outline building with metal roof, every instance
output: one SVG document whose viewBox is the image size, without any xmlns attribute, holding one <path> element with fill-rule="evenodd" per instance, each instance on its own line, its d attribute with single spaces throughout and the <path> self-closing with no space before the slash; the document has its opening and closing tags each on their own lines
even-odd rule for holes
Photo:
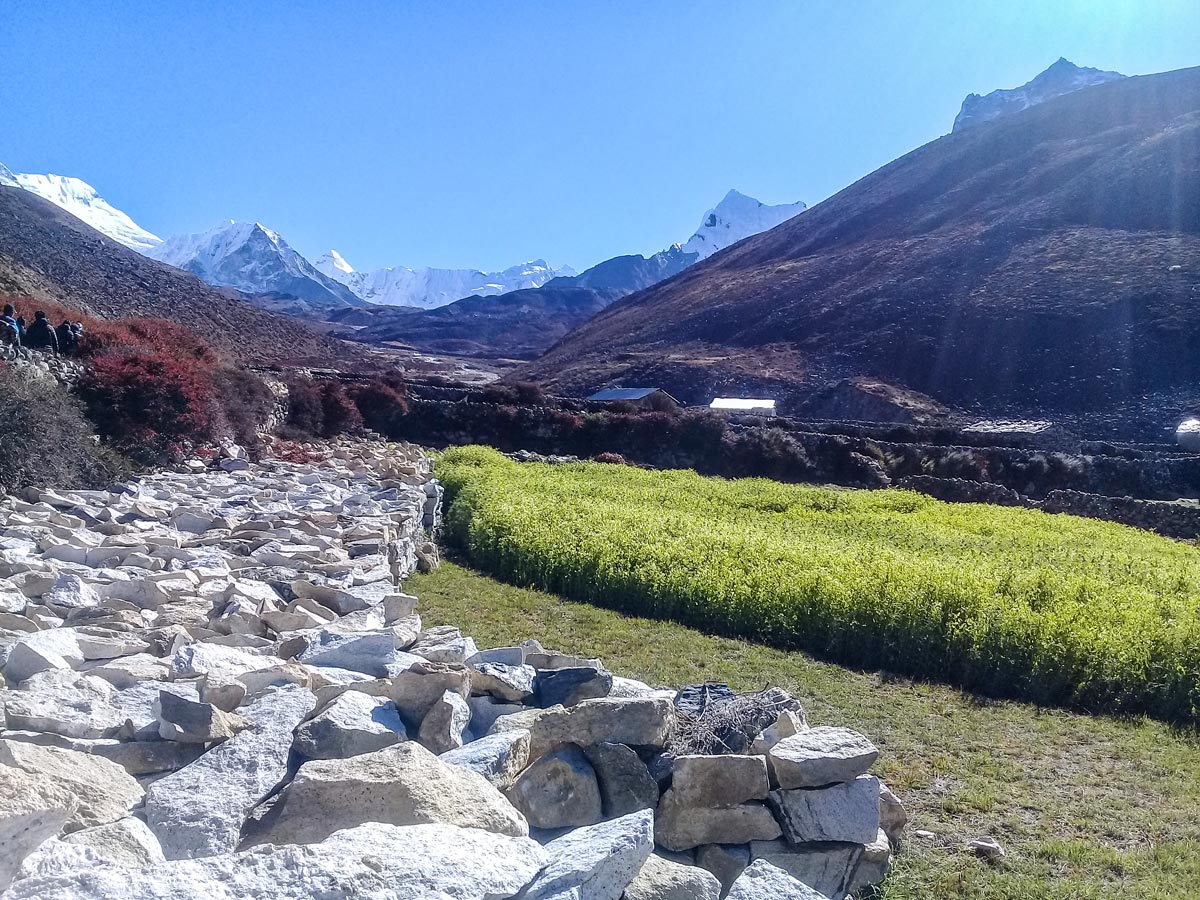
<svg viewBox="0 0 1200 900">
<path fill-rule="evenodd" d="M 676 406 L 680 405 L 678 400 L 661 388 L 653 387 L 643 387 L 627 388 L 620 387 L 600 390 L 585 399 L 592 402 L 630 402 L 640 404 L 662 397 L 667 399 L 670 403 Z"/>
</svg>

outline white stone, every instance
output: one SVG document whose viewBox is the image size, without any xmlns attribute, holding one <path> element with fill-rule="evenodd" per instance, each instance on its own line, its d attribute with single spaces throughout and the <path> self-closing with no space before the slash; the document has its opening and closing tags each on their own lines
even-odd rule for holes
<svg viewBox="0 0 1200 900">
<path fill-rule="evenodd" d="M 67 820 L 68 830 L 108 823 L 122 818 L 143 799 L 144 792 L 140 785 L 119 766 L 105 759 L 71 750 L 5 739 L 0 741 L 0 763 L 52 781 L 74 799 L 75 805 Z"/>
<path fill-rule="evenodd" d="M 322 760 L 306 762 L 283 792 L 264 830 L 253 837 L 256 843 L 317 843 L 336 830 L 371 821 L 383 821 L 397 825 L 440 823 L 476 828 L 514 836 L 528 835 L 526 819 L 480 774 L 447 764 L 411 740 L 382 750 L 342 760 Z"/>
<path fill-rule="evenodd" d="M 510 731 L 502 734 L 490 735 L 470 742 L 459 748 L 441 754 L 439 758 L 445 763 L 465 768 L 480 774 L 499 790 L 504 791 L 511 787 L 516 778 L 528 763 L 530 737 L 528 731 Z"/>
<path fill-rule="evenodd" d="M 794 878 L 765 860 L 757 860 L 750 865 L 734 883 L 727 896 L 727 900 L 828 900 L 825 896 Z"/>
<path fill-rule="evenodd" d="M 556 900 L 565 896 L 582 900 L 619 900 L 653 851 L 654 834 L 653 813 L 647 809 L 614 820 L 574 830 L 548 843 L 545 847 L 551 861 L 525 889 L 521 900 Z"/>
<path fill-rule="evenodd" d="M 56 784 L 50 776 L 34 774 L 6 765 L 0 765 L 0 892 L 7 888 L 26 857 L 35 852 L 39 845 L 59 832 L 73 812 L 75 802 L 70 793 Z"/>
<path fill-rule="evenodd" d="M 459 694 L 446 690 L 425 715 L 419 730 L 419 741 L 436 755 L 460 748 L 464 742 L 463 736 L 471 717 L 471 711 L 465 700 Z"/>
<path fill-rule="evenodd" d="M 529 838 L 503 836 L 477 830 L 436 824 L 401 827 L 372 823 L 338 832 L 316 846 L 267 847 L 204 859 L 176 861 L 135 869 L 108 866 L 82 873 L 27 879 L 16 884 L 4 900 L 202 900 L 254 898 L 258 900 L 297 900 L 314 897 L 365 900 L 504 900 L 514 897 L 547 863 L 549 854 Z"/>
<path fill-rule="evenodd" d="M 194 858 L 232 851 L 237 845 L 242 825 L 250 811 L 280 784 L 285 775 L 295 727 L 310 713 L 316 700 L 309 691 L 295 686 L 285 686 L 274 690 L 244 710 L 244 715 L 254 725 L 209 751 L 194 762 L 152 784 L 146 796 L 146 820 L 158 838 L 168 859 Z"/>
<path fill-rule="evenodd" d="M 408 739 L 405 727 L 394 704 L 385 698 L 374 697 L 355 691 L 348 691 L 335 698 L 317 715 L 296 730 L 294 748 L 302 755 L 311 759 L 341 759 L 382 749 Z"/>
<path fill-rule="evenodd" d="M 669 860 L 657 854 L 651 854 L 625 891 L 624 900 L 718 900 L 721 893 L 721 884 L 716 877 L 704 869 L 697 866 L 686 865 Z"/>
<path fill-rule="evenodd" d="M 783 790 L 824 786 L 829 784 L 849 782 L 868 771 L 878 757 L 878 751 L 871 742 L 858 732 L 845 728 L 821 726 L 804 730 L 783 739 L 770 748 L 768 756 L 776 786 Z"/>
</svg>

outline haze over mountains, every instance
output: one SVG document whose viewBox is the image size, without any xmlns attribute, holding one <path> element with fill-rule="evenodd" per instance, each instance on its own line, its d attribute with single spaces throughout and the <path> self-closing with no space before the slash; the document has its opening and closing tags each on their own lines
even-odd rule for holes
<svg viewBox="0 0 1200 900">
<path fill-rule="evenodd" d="M 1157 403 L 1175 409 L 1200 392 L 1200 68 L 1106 81 L 959 130 L 913 151 L 773 230 L 757 235 L 609 308 L 579 328 L 519 375 L 577 395 L 614 383 L 659 385 L 692 402 L 723 394 L 785 396 L 795 402 L 840 379 L 866 375 L 929 395 L 951 406 L 984 410 L 1097 411 Z"/>
</svg>

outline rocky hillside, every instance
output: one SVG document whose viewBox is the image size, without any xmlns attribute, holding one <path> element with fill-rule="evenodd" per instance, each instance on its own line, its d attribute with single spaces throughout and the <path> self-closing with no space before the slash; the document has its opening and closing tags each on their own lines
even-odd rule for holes
<svg viewBox="0 0 1200 900">
<path fill-rule="evenodd" d="M 929 395 L 940 403 L 984 409 L 1097 410 L 1192 397 L 1200 376 L 1200 128 L 1200 68 L 1095 85 L 944 137 L 895 161 L 792 220 L 711 257 L 667 281 L 617 303 L 568 337 L 520 375 L 580 395 L 612 382 L 656 384 L 689 401 L 702 401 L 733 386 L 797 400 L 843 378 L 864 375 Z"/>
<path fill-rule="evenodd" d="M 139 317 L 166 318 L 190 327 L 217 348 L 238 359 L 259 361 L 356 359 L 360 353 L 352 347 L 320 335 L 299 321 L 270 314 L 219 292 L 192 275 L 150 259 L 101 234 L 70 213 L 31 192 L 10 186 L 0 186 L 0 294 L 53 300 L 86 313 L 106 318 Z"/>
</svg>

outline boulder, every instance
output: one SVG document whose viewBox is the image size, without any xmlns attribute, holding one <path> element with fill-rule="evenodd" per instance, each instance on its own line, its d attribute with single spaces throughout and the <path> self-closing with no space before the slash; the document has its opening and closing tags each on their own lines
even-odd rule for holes
<svg viewBox="0 0 1200 900">
<path fill-rule="evenodd" d="M 476 655 L 479 651 L 472 638 L 462 636 L 459 629 L 449 626 L 437 626 L 424 631 L 416 642 L 408 648 L 408 652 L 424 658 L 431 662 L 451 664 L 465 664 L 466 660 Z"/>
<path fill-rule="evenodd" d="M 863 775 L 850 782 L 816 789 L 778 790 L 771 792 L 770 802 L 782 825 L 784 835 L 793 843 L 816 841 L 843 841 L 862 844 L 872 843 L 876 838 L 880 824 L 880 799 L 879 778 Z"/>
<path fill-rule="evenodd" d="M 533 827 L 543 829 L 569 828 L 590 825 L 600 821 L 603 815 L 602 799 L 595 772 L 582 750 L 577 745 L 569 744 L 538 759 L 517 778 L 507 796 Z"/>
<path fill-rule="evenodd" d="M 487 736 L 470 742 L 459 748 L 441 754 L 439 758 L 445 763 L 465 768 L 478 773 L 499 790 L 506 791 L 511 787 L 516 778 L 527 765 L 529 749 L 529 733 L 525 731 L 512 731 L 501 734 Z"/>
<path fill-rule="evenodd" d="M 601 743 L 583 750 L 595 771 L 601 794 L 604 818 L 615 818 L 643 809 L 655 809 L 659 801 L 659 787 L 646 766 L 633 750 L 623 744 Z"/>
<path fill-rule="evenodd" d="M 722 888 L 720 881 L 711 873 L 700 867 L 681 864 L 652 853 L 647 859 L 634 879 L 625 890 L 624 900 L 719 900 Z"/>
<path fill-rule="evenodd" d="M 50 776 L 31 773 L 6 765 L 0 765 L 0 892 L 7 888 L 26 857 L 33 853 L 42 843 L 59 832 L 74 812 L 75 801 L 68 790 L 58 785 Z"/>
<path fill-rule="evenodd" d="M 211 900 L 218 897 L 281 900 L 316 897 L 391 900 L 430 900 L 444 898 L 503 900 L 514 897 L 547 865 L 549 854 L 529 838 L 501 836 L 482 831 L 437 824 L 404 827 L 372 823 L 338 832 L 316 846 L 270 847 L 202 859 L 173 861 L 136 869 L 110 866 L 64 875 L 29 878 L 17 883 L 4 900 L 174 900 Z"/>
<path fill-rule="evenodd" d="M 497 702 L 492 696 L 471 696 L 466 699 L 471 712 L 471 719 L 470 728 L 472 733 L 479 735 L 487 735 L 498 717 L 524 712 L 527 708 L 519 704 Z"/>
<path fill-rule="evenodd" d="M 885 831 L 881 828 L 875 841 L 864 846 L 859 863 L 848 885 L 848 892 L 857 893 L 869 886 L 881 883 L 886 877 L 890 869 L 893 856 L 891 843 Z"/>
<path fill-rule="evenodd" d="M 537 701 L 540 706 L 548 707 L 560 704 L 570 708 L 583 700 L 607 697 L 612 688 L 613 680 L 612 674 L 603 669 L 586 666 L 578 666 L 542 671 L 537 673 L 536 684 Z"/>
<path fill-rule="evenodd" d="M 165 862 L 161 849 L 153 835 L 142 821 L 130 815 L 116 822 L 85 829 L 47 841 L 25 860 L 18 875 L 18 879 L 68 874 L 78 870 L 106 864 L 119 866 L 138 867 Z"/>
<path fill-rule="evenodd" d="M 153 783 L 146 796 L 146 819 L 168 859 L 192 858 L 230 852 L 236 847 L 244 821 L 251 810 L 278 786 L 288 772 L 288 761 L 295 727 L 311 712 L 316 700 L 309 691 L 292 685 L 276 688 L 246 708 L 244 714 L 252 726 L 211 750 L 184 768 Z"/>
<path fill-rule="evenodd" d="M 728 892 L 732 885 L 748 866 L 751 860 L 749 844 L 707 844 L 696 849 L 696 864 L 715 876 L 721 884 L 722 895 Z"/>
<path fill-rule="evenodd" d="M 761 756 L 716 755 L 682 755 L 674 760 L 672 787 L 678 802 L 686 806 L 730 808 L 752 800 L 765 800 L 770 790 L 766 760 Z"/>
<path fill-rule="evenodd" d="M 428 712 L 442 697 L 447 690 L 465 698 L 470 694 L 471 670 L 464 666 L 418 661 L 393 674 L 388 689 L 390 698 L 395 703 L 407 725 L 417 730 Z"/>
<path fill-rule="evenodd" d="M 296 729 L 294 745 L 297 752 L 310 759 L 342 759 L 382 749 L 408 739 L 406 729 L 394 704 L 385 698 L 374 697 L 355 691 L 347 691 L 334 699 L 316 716 Z"/>
<path fill-rule="evenodd" d="M 878 751 L 870 741 L 858 732 L 846 728 L 822 726 L 801 731 L 776 743 L 770 750 L 768 755 L 776 788 L 784 790 L 821 787 L 829 784 L 849 782 L 868 771 L 878 757 Z"/>
<path fill-rule="evenodd" d="M 388 674 L 388 667 L 394 662 L 396 653 L 393 635 L 388 631 L 344 633 L 326 627 L 309 638 L 307 646 L 297 657 L 298 661 L 305 664 L 346 669 L 363 673 L 373 677 L 382 677 Z"/>
<path fill-rule="evenodd" d="M 38 673 L 25 680 L 19 690 L 6 692 L 3 698 L 8 724 L 11 729 L 50 732 L 68 737 L 90 739 L 115 736 L 124 720 L 113 703 L 114 690 L 110 684 L 102 679 L 84 675 L 67 669 L 54 669 Z"/>
<path fill-rule="evenodd" d="M 667 699 L 616 699 L 604 698 L 583 701 L 571 708 L 558 707 L 501 717 L 492 726 L 491 733 L 513 729 L 529 730 L 531 734 L 531 759 L 535 759 L 559 744 L 570 743 L 587 746 L 608 742 L 637 747 L 662 747 L 666 743 L 674 718 L 672 705 Z"/>
<path fill-rule="evenodd" d="M 210 704 L 181 697 L 169 691 L 161 690 L 157 701 L 159 734 L 162 739 L 184 743 L 198 743 L 203 744 L 225 741 L 249 726 L 249 722 L 240 716 L 220 710 Z"/>
<path fill-rule="evenodd" d="M 465 744 L 463 736 L 471 717 L 471 711 L 465 699 L 457 693 L 447 690 L 425 715 L 419 730 L 419 741 L 436 755 L 460 748 Z"/>
<path fill-rule="evenodd" d="M 763 859 L 827 897 L 842 897 L 850 892 L 853 879 L 864 853 L 863 845 L 851 843 L 818 843 L 802 845 L 795 845 L 781 839 L 773 841 L 755 841 L 750 846 L 751 860 Z"/>
<path fill-rule="evenodd" d="M 409 741 L 382 750 L 342 760 L 321 760 L 304 763 L 281 795 L 279 801 L 263 821 L 263 826 L 253 837 L 253 843 L 317 843 L 337 830 L 376 820 L 398 825 L 442 823 L 514 836 L 528 835 L 528 825 L 524 817 L 481 775 L 460 767 L 446 764 L 417 743 Z"/>
<path fill-rule="evenodd" d="M 727 900 L 827 900 L 826 896 L 811 888 L 764 860 L 759 860 L 752 863 L 733 884 L 727 896 Z"/>
<path fill-rule="evenodd" d="M 74 807 L 67 818 L 65 827 L 69 831 L 115 821 L 127 815 L 130 810 L 142 801 L 144 792 L 140 785 L 118 765 L 107 760 L 72 750 L 5 739 L 0 741 L 0 763 L 52 782 L 74 800 Z"/>
<path fill-rule="evenodd" d="M 899 846 L 903 835 L 903 831 L 908 821 L 908 815 L 901 802 L 891 790 L 880 781 L 880 811 L 881 827 L 887 835 L 892 845 Z"/>
<path fill-rule="evenodd" d="M 550 857 L 549 863 L 525 889 L 521 896 L 525 900 L 619 900 L 653 851 L 653 813 L 647 809 L 617 819 L 577 829 L 549 842 L 544 848 Z"/>
<path fill-rule="evenodd" d="M 665 848 L 674 851 L 684 851 L 706 844 L 724 844 L 741 843 L 757 840 L 773 840 L 781 836 L 782 832 L 779 824 L 766 805 L 752 802 L 726 809 L 704 808 L 687 806 L 679 802 L 673 790 L 668 790 L 660 801 L 656 823 L 656 841 Z"/>
<path fill-rule="evenodd" d="M 471 688 L 474 695 L 490 695 L 506 703 L 523 704 L 533 696 L 537 671 L 530 666 L 522 665 L 513 666 L 494 663 L 484 663 L 472 665 Z"/>
</svg>

